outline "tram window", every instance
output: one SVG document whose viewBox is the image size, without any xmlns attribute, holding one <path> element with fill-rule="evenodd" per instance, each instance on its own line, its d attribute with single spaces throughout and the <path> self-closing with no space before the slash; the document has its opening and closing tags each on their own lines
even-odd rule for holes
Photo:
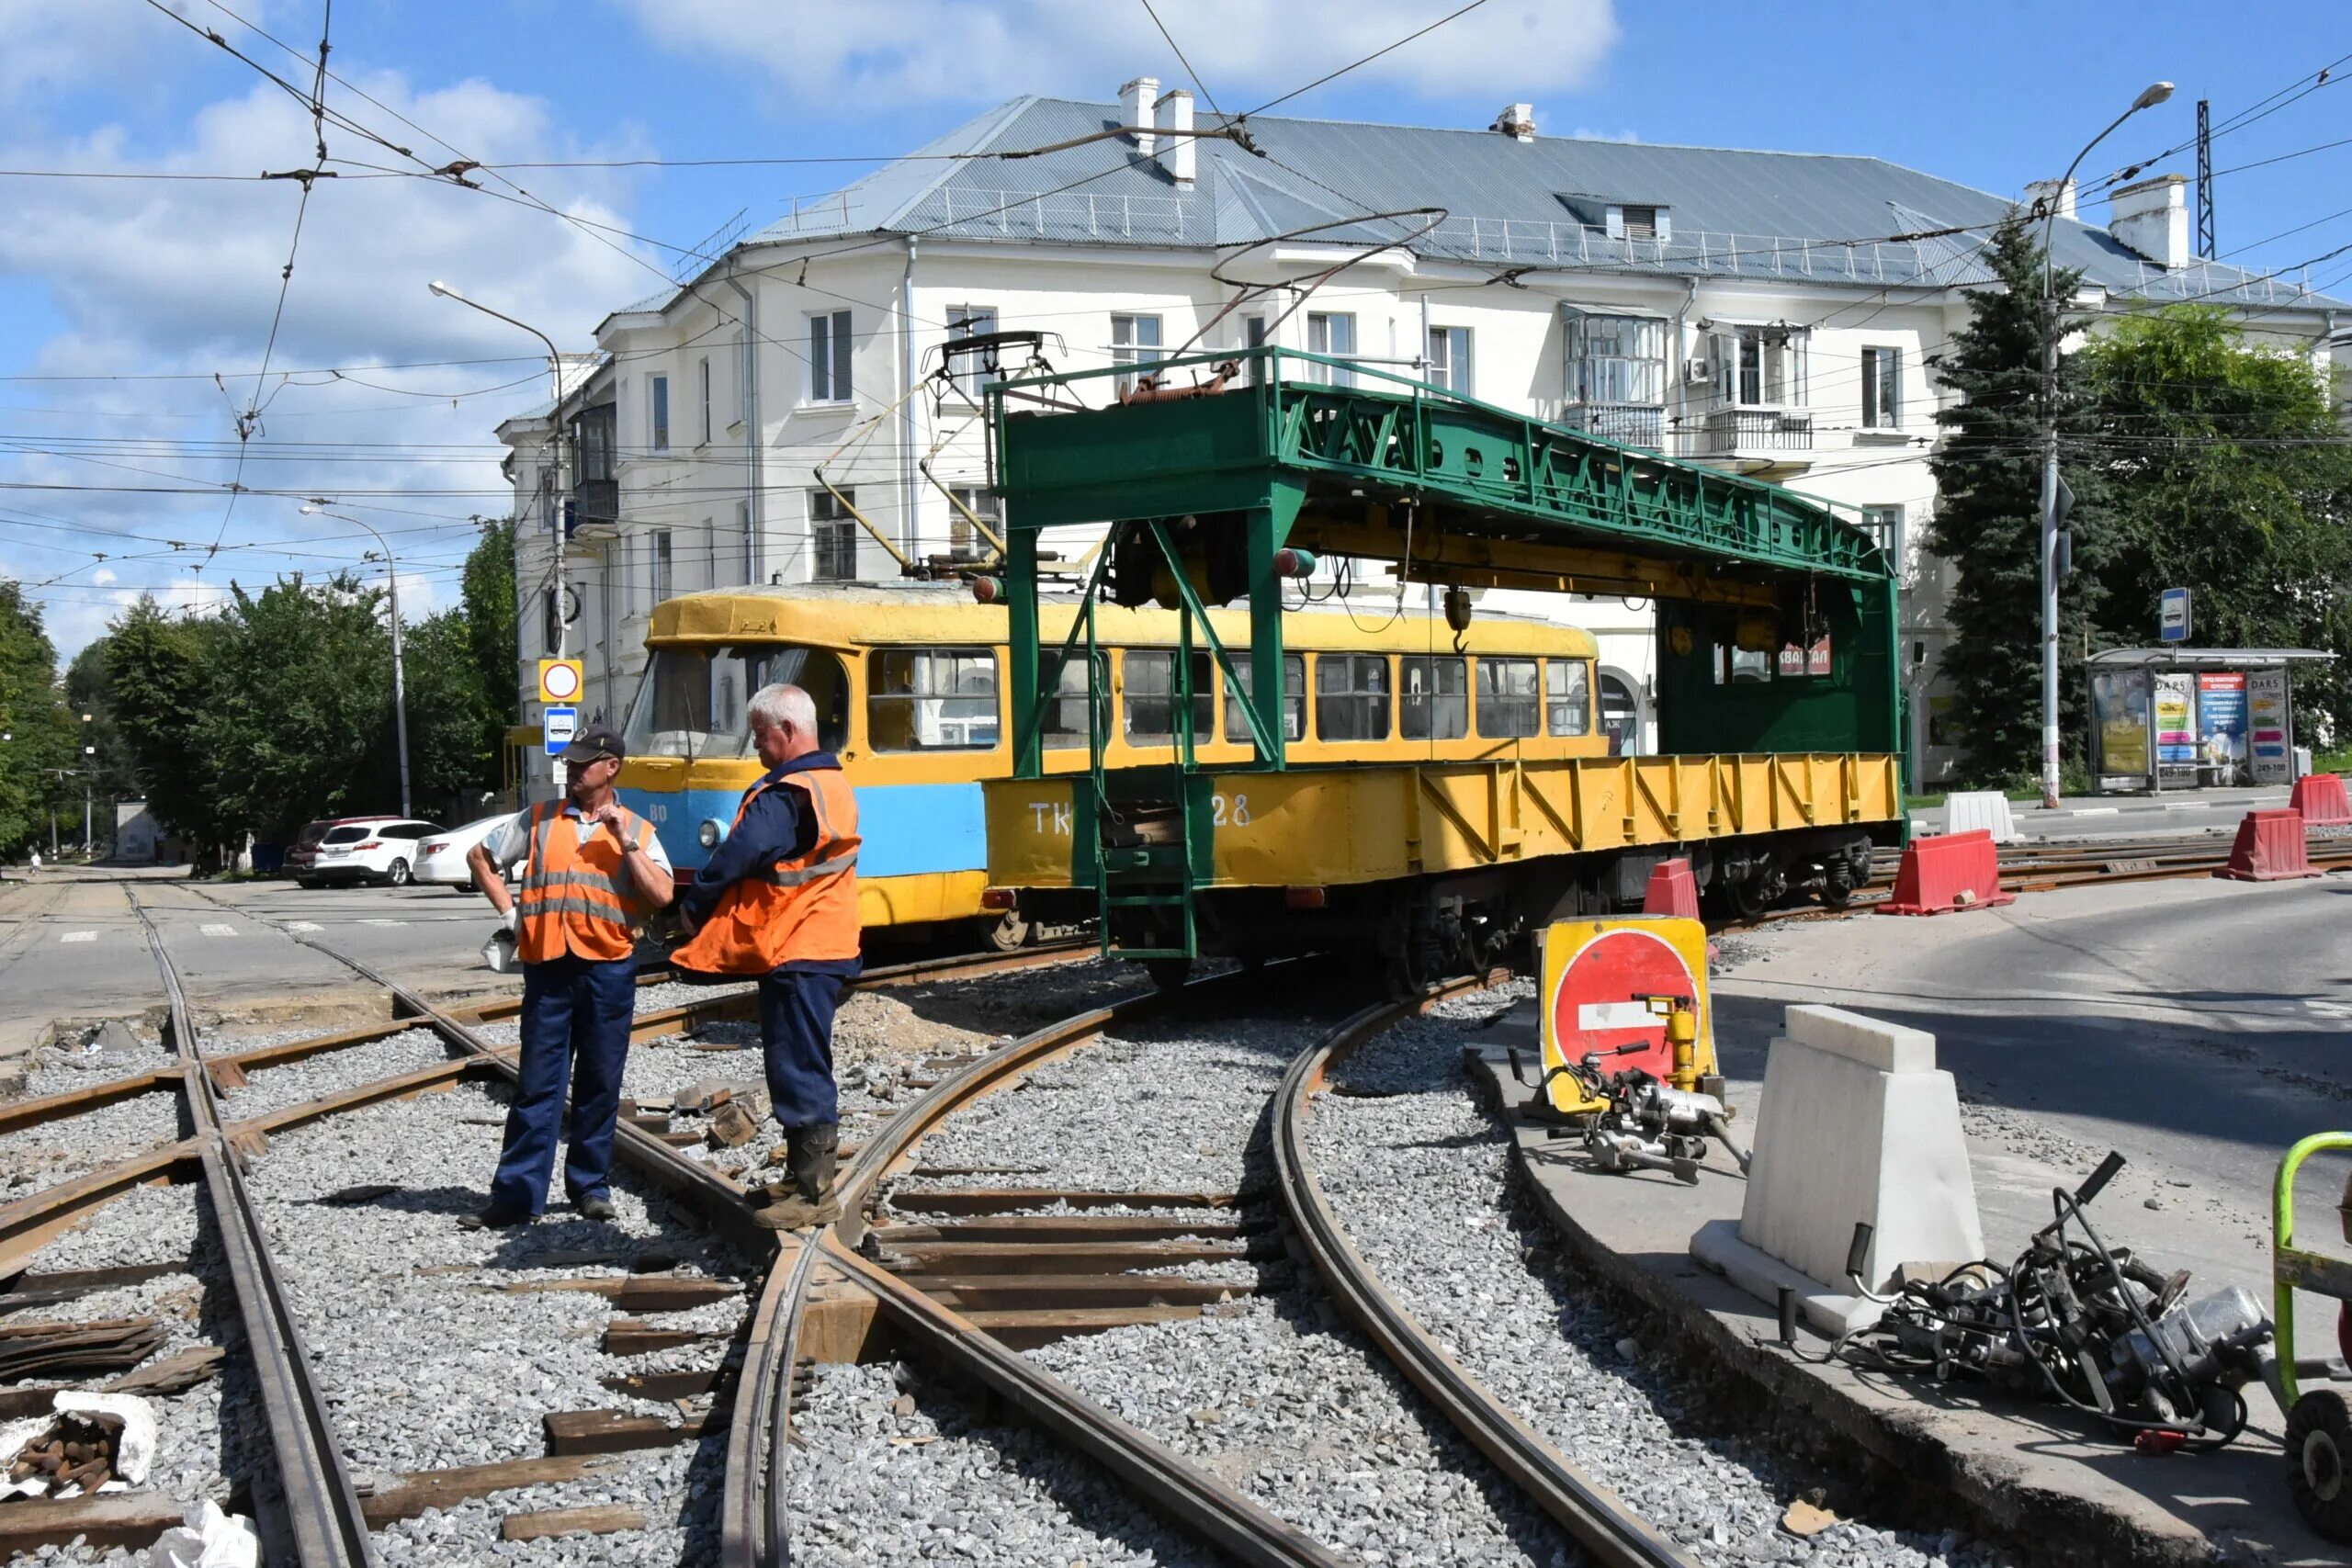
<svg viewBox="0 0 2352 1568">
<path fill-rule="evenodd" d="M 704 649 L 662 649 L 652 650 L 624 728 L 625 743 L 632 756 L 684 757 L 707 750 L 710 738 L 709 693 L 712 655 Z"/>
<path fill-rule="evenodd" d="M 1130 649 L 1124 652 L 1124 732 L 1132 739 L 1172 740 L 1176 655 L 1173 650 Z M 1208 739 L 1214 733 L 1214 662 L 1208 652 L 1196 650 L 1192 656 L 1190 678 L 1193 691 L 1192 732 L 1196 741 Z"/>
<path fill-rule="evenodd" d="M 1378 655 L 1321 654 L 1316 660 L 1316 728 L 1318 739 L 1334 742 L 1374 741 L 1386 739 L 1389 728 L 1389 675 L 1386 658 Z"/>
<path fill-rule="evenodd" d="M 1769 682 L 1772 678 L 1775 658 L 1770 650 L 1746 650 L 1730 644 L 1716 644 L 1715 649 L 1715 684 Z"/>
<path fill-rule="evenodd" d="M 1537 664 L 1536 660 L 1480 658 L 1477 667 L 1476 718 L 1479 735 L 1488 738 L 1522 737 L 1539 734 Z"/>
<path fill-rule="evenodd" d="M 876 649 L 869 657 L 867 705 L 869 742 L 876 751 L 967 750 L 994 749 L 1000 735 L 995 657 L 988 649 Z"/>
<path fill-rule="evenodd" d="M 1399 660 L 1399 737 L 1408 739 L 1459 739 L 1468 734 L 1466 660 L 1460 657 L 1408 657 Z"/>
<path fill-rule="evenodd" d="M 1074 648 L 1060 671 L 1056 694 L 1045 701 L 1041 734 L 1046 747 L 1086 747 L 1091 741 L 1087 705 L 1091 693 L 1090 657 L 1085 647 Z"/>
<path fill-rule="evenodd" d="M 1285 742 L 1302 739 L 1305 732 L 1305 657 L 1286 654 L 1283 659 L 1283 732 Z M 1227 686 L 1224 732 L 1227 740 L 1253 745 L 1254 737 L 1236 698 L 1236 687 Z M 1246 647 L 1232 649 L 1238 693 L 1254 693 L 1253 674 Z"/>
<path fill-rule="evenodd" d="M 779 682 L 800 685 L 808 692 L 819 714 L 819 745 L 836 750 L 847 742 L 846 678 L 840 660 L 830 652 L 788 645 L 736 645 L 713 650 L 680 648 L 654 649 L 624 726 L 625 741 L 633 756 L 663 757 L 749 756 L 752 750 L 748 719 L 748 699 L 764 684 Z"/>
<path fill-rule="evenodd" d="M 1589 699 L 1590 666 L 1587 660 L 1557 658 L 1547 660 L 1545 670 L 1546 732 L 1553 737 L 1583 736 L 1590 730 Z"/>
</svg>

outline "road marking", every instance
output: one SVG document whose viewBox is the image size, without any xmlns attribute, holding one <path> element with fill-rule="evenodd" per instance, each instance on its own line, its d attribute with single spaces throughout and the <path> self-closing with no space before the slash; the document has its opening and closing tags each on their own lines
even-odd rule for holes
<svg viewBox="0 0 2352 1568">
<path fill-rule="evenodd" d="M 2094 817 L 2115 816 L 2120 814 L 2120 807 L 2078 807 L 2067 809 L 2061 814 L 2069 817 Z"/>
<path fill-rule="evenodd" d="M 379 927 L 403 927 L 409 923 L 405 920 L 393 919 L 364 919 L 357 922 L 365 926 Z"/>
<path fill-rule="evenodd" d="M 72 943 L 95 942 L 97 934 L 95 931 L 76 931 L 63 933 L 61 939 L 62 942 Z"/>
<path fill-rule="evenodd" d="M 201 933 L 209 937 L 236 937 L 239 933 L 234 926 L 223 923 L 209 923 L 201 926 Z"/>
<path fill-rule="evenodd" d="M 315 932 L 323 929 L 316 922 L 296 920 L 286 922 L 286 929 L 291 931 L 303 932 Z"/>
</svg>

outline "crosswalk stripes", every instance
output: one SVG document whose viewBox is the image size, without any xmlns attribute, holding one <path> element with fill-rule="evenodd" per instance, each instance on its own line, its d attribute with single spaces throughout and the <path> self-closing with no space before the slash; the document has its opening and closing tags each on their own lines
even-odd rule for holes
<svg viewBox="0 0 2352 1568">
<path fill-rule="evenodd" d="M 200 928 L 201 934 L 209 937 L 234 937 L 239 934 L 236 927 L 224 923 L 205 923 Z"/>
<path fill-rule="evenodd" d="M 403 927 L 410 923 L 402 919 L 377 918 L 379 919 L 363 919 L 357 922 L 365 926 L 377 927 Z"/>
<path fill-rule="evenodd" d="M 322 926 L 315 922 L 300 920 L 286 921 L 286 930 L 297 932 L 316 932 L 322 930 Z"/>
<path fill-rule="evenodd" d="M 62 934 L 60 941 L 65 943 L 94 942 L 97 934 L 95 931 L 70 931 Z"/>
</svg>

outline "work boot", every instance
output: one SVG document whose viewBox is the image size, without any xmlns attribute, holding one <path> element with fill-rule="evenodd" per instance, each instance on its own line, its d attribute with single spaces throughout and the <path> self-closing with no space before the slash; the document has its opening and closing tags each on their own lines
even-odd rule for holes
<svg viewBox="0 0 2352 1568">
<path fill-rule="evenodd" d="M 841 1207 L 833 1190 L 837 1178 L 839 1131 L 837 1123 L 825 1123 L 786 1131 L 786 1180 L 767 1190 L 768 1202 L 754 1213 L 755 1222 L 763 1228 L 793 1231 L 832 1223 L 840 1218 Z"/>
</svg>

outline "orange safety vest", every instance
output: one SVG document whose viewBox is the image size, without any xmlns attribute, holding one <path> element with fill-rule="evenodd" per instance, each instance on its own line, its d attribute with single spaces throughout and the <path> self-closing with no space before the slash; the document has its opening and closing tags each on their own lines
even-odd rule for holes
<svg viewBox="0 0 2352 1568">
<path fill-rule="evenodd" d="M 721 894 L 707 921 L 672 958 L 679 966 L 705 973 L 740 976 L 767 974 L 789 963 L 851 959 L 860 955 L 860 930 L 855 867 L 860 840 L 855 794 L 837 764 L 788 773 L 747 790 L 734 819 L 738 828 L 755 799 L 765 788 L 790 787 L 800 793 L 802 807 L 817 824 L 814 842 L 805 855 L 788 856 L 729 886 Z"/>
<path fill-rule="evenodd" d="M 605 961 L 630 958 L 636 947 L 632 923 L 642 918 L 642 904 L 629 892 L 625 848 L 613 835 L 598 830 L 581 842 L 575 818 L 564 817 L 562 803 L 542 803 L 532 807 L 530 846 L 515 906 L 518 916 L 516 954 L 524 963 L 545 963 L 570 953 L 584 959 Z M 650 841 L 652 829 L 643 819 L 625 810 L 622 831 L 630 846 L 643 850 Z"/>
</svg>

